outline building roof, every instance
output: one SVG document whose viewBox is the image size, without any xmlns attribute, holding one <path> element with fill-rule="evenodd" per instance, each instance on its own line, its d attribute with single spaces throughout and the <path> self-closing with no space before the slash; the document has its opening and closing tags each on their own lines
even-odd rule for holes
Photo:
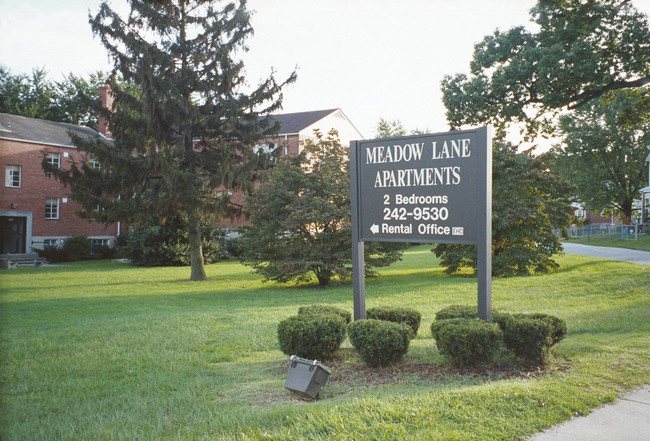
<svg viewBox="0 0 650 441">
<path fill-rule="evenodd" d="M 8 114 L 0 112 L 0 139 L 8 139 L 45 144 L 74 147 L 67 131 L 71 131 L 80 136 L 91 137 L 98 135 L 98 132 L 86 127 Z M 272 120 L 280 123 L 279 135 L 295 134 L 319 121 L 340 109 L 327 109 L 314 111 L 290 113 L 269 116 Z"/>
<path fill-rule="evenodd" d="M 0 113 L 0 139 L 8 139 L 35 143 L 74 147 L 67 131 L 71 131 L 80 136 L 85 137 L 91 137 L 99 134 L 95 131 L 86 127 L 75 125 L 32 118 L 8 114 L 4 113 Z"/>
<path fill-rule="evenodd" d="M 272 115 L 270 117 L 272 120 L 280 123 L 280 129 L 278 133 L 281 135 L 286 134 L 295 134 L 308 127 L 327 116 L 335 112 L 340 109 L 329 109 L 327 110 L 323 110 Z"/>
</svg>

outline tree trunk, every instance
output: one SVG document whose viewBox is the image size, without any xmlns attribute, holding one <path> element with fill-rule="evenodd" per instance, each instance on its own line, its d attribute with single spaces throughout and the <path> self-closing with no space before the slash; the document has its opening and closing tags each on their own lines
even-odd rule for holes
<svg viewBox="0 0 650 441">
<path fill-rule="evenodd" d="M 199 220 L 192 215 L 189 220 L 190 227 L 189 236 L 191 263 L 191 274 L 190 281 L 200 281 L 207 280 L 204 267 L 204 261 L 202 253 L 202 242 Z"/>
</svg>

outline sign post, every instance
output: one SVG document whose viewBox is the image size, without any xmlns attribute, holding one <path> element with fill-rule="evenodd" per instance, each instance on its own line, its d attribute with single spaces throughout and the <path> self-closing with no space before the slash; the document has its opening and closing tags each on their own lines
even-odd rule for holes
<svg viewBox="0 0 650 441">
<path fill-rule="evenodd" d="M 352 219 L 354 314 L 355 320 L 365 318 L 364 241 L 470 244 L 477 245 L 478 311 L 479 318 L 491 322 L 491 218 L 492 170 L 491 137 L 487 126 L 479 129 L 432 134 L 351 142 L 350 156 Z"/>
</svg>

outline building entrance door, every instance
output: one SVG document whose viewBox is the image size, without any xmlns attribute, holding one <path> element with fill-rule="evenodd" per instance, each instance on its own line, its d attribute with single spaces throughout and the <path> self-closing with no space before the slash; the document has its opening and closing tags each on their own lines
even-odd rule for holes
<svg viewBox="0 0 650 441">
<path fill-rule="evenodd" d="M 14 217 L 4 216 L 0 216 L 0 253 L 5 254 L 17 254 L 26 252 L 26 232 L 27 218 L 18 216 Z"/>
</svg>

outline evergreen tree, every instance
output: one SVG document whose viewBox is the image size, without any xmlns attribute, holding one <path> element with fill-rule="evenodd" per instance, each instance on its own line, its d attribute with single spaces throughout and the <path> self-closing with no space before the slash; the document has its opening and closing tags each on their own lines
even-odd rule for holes
<svg viewBox="0 0 650 441">
<path fill-rule="evenodd" d="M 252 181 L 255 169 L 263 164 L 264 154 L 254 154 L 252 147 L 257 140 L 278 130 L 262 116 L 280 108 L 282 85 L 295 80 L 295 73 L 279 84 L 272 75 L 252 90 L 246 91 L 243 64 L 235 55 L 246 49 L 245 41 L 253 32 L 245 0 L 225 4 L 221 10 L 210 0 L 170 0 L 155 2 L 148 0 L 128 0 L 131 8 L 128 17 L 122 18 L 103 2 L 98 13 L 89 19 L 93 32 L 97 34 L 115 62 L 110 82 L 114 99 L 113 108 L 105 111 L 113 141 L 75 139 L 75 145 L 87 158 L 66 168 L 47 170 L 71 188 L 71 197 L 82 204 L 83 216 L 107 223 L 125 221 L 133 224 L 146 223 L 154 214 L 162 219 L 171 218 L 181 211 L 187 216 L 191 263 L 191 280 L 206 280 L 202 253 L 200 223 L 205 218 L 217 219 L 228 214 L 230 190 L 247 188 Z M 92 167 L 90 158 L 100 162 L 101 168 Z"/>
</svg>

